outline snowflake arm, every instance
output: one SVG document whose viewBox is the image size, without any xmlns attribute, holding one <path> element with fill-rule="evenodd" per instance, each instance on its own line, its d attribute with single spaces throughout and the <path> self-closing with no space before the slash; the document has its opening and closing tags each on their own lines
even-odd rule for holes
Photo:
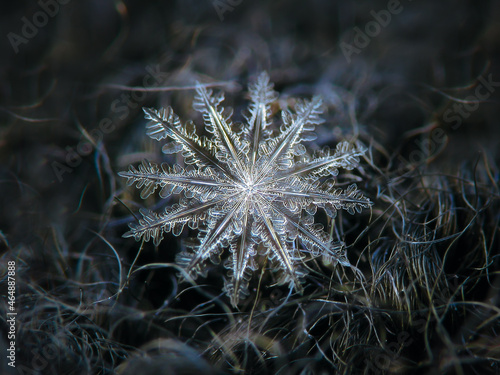
<svg viewBox="0 0 500 375">
<path fill-rule="evenodd" d="M 190 122 L 183 126 L 177 116 L 170 107 L 158 111 L 151 108 L 143 108 L 147 119 L 152 121 L 147 126 L 147 135 L 158 141 L 162 140 L 168 137 L 175 141 L 172 143 L 167 143 L 163 148 L 163 153 L 168 153 L 177 152 L 183 150 L 183 156 L 186 164 L 195 164 L 198 168 L 207 167 L 212 167 L 219 170 L 226 175 L 230 174 L 223 164 L 219 163 L 215 157 L 215 147 L 211 141 L 197 136 L 195 129 L 194 124 Z"/>
<path fill-rule="evenodd" d="M 234 219 L 236 214 L 240 211 L 242 202 L 238 201 L 234 202 L 230 196 L 220 203 L 224 205 L 221 209 L 216 207 L 217 213 L 211 211 L 211 213 L 215 219 L 208 222 L 208 229 L 200 244 L 197 246 L 198 250 L 189 260 L 189 261 L 186 265 L 186 269 L 196 269 L 199 263 L 205 260 L 213 253 L 218 255 L 218 249 L 224 241 L 231 241 L 234 237 L 233 228 L 234 230 Z M 229 203 L 226 201 L 229 198 Z"/>
<path fill-rule="evenodd" d="M 237 168 L 232 172 L 242 179 L 244 166 L 240 155 L 245 151 L 245 147 L 238 135 L 232 131 L 230 122 L 229 121 L 230 115 L 225 118 L 223 114 L 223 109 L 219 109 L 218 105 L 222 102 L 224 98 L 222 94 L 213 96 L 211 91 L 200 85 L 196 88 L 197 94 L 193 105 L 194 109 L 202 113 L 205 121 L 205 126 L 208 131 L 213 134 L 214 140 L 217 150 L 216 157 L 219 161 L 224 163 L 229 160 L 237 165 Z"/>
<path fill-rule="evenodd" d="M 231 189 L 233 186 L 227 183 L 217 175 L 207 168 L 204 170 L 187 170 L 178 165 L 171 167 L 163 163 L 161 167 L 154 163 L 144 160 L 137 170 L 134 166 L 130 166 L 129 171 L 123 172 L 119 172 L 119 176 L 127 178 L 127 184 L 130 186 L 135 183 L 137 188 L 142 189 L 140 198 L 145 199 L 155 192 L 156 188 L 161 188 L 160 197 L 165 199 L 173 194 L 178 194 L 184 191 L 187 196 L 192 197 L 196 195 L 203 201 L 208 200 L 211 196 L 215 195 L 222 189 Z"/>
<path fill-rule="evenodd" d="M 248 211 L 249 207 L 248 202 L 245 202 L 244 213 L 241 223 L 241 235 L 238 239 L 236 236 L 230 244 L 229 250 L 231 255 L 225 265 L 229 272 L 230 281 L 226 280 L 224 289 L 231 298 L 231 302 L 235 307 L 241 298 L 245 298 L 248 294 L 248 286 L 251 276 L 251 272 L 256 270 L 257 266 L 254 260 L 256 254 L 255 247 L 256 245 L 255 240 L 252 239 L 250 222 L 251 218 Z"/>
<path fill-rule="evenodd" d="M 158 246 L 163 238 L 163 232 L 171 232 L 176 236 L 180 235 L 186 223 L 193 228 L 197 227 L 198 222 L 206 219 L 206 211 L 224 199 L 220 199 L 197 205 L 189 205 L 184 203 L 176 204 L 171 207 L 166 209 L 164 213 L 161 214 L 145 209 L 140 210 L 142 217 L 138 224 L 130 224 L 130 230 L 123 235 L 125 237 L 133 237 L 138 241 L 142 239 L 146 241 L 153 239 L 155 245 Z"/>
<path fill-rule="evenodd" d="M 355 184 L 352 184 L 344 191 L 337 189 L 332 192 L 327 190 L 315 189 L 308 189 L 298 190 L 269 188 L 267 192 L 271 196 L 276 196 L 281 198 L 289 208 L 293 210 L 302 209 L 306 209 L 311 206 L 314 207 L 323 207 L 326 205 L 336 211 L 340 209 L 344 209 L 353 215 L 355 211 L 360 213 L 363 208 L 370 208 L 371 202 L 360 193 Z M 328 213 L 330 217 L 336 217 L 329 209 Z"/>
<path fill-rule="evenodd" d="M 266 246 L 269 250 L 270 258 L 276 260 L 285 273 L 285 277 L 283 282 L 290 282 L 300 291 L 302 290 L 294 264 L 297 259 L 293 255 L 293 251 L 287 242 L 285 227 L 285 220 L 278 216 L 273 216 L 266 210 L 267 204 L 261 202 L 256 205 L 259 214 L 262 219 L 263 226 L 261 236 Z"/>
<path fill-rule="evenodd" d="M 258 156 L 259 146 L 264 138 L 264 137 L 269 138 L 270 133 L 269 128 L 272 124 L 271 119 L 271 104 L 276 100 L 276 92 L 273 91 L 273 86 L 269 81 L 269 76 L 264 71 L 258 78 L 256 83 L 250 86 L 249 91 L 251 102 L 249 106 L 250 115 L 246 117 L 248 125 L 244 127 L 244 131 L 248 138 L 252 140 L 251 145 L 251 149 L 250 166 L 254 166 Z"/>
<path fill-rule="evenodd" d="M 337 176 L 339 172 L 339 168 L 348 169 L 348 170 L 356 168 L 359 163 L 359 159 L 367 150 L 359 144 L 357 145 L 353 145 L 346 141 L 338 143 L 335 152 L 332 156 L 330 150 L 327 146 L 322 150 L 316 153 L 311 160 L 304 160 L 300 161 L 294 166 L 292 170 L 288 170 L 280 176 L 276 176 L 275 179 L 277 181 L 288 178 L 292 176 L 300 176 L 309 179 L 309 178 L 316 179 L 320 177 L 331 175 L 332 176 Z"/>
<path fill-rule="evenodd" d="M 306 101 L 300 102 L 295 106 L 296 114 L 293 115 L 286 111 L 282 112 L 283 118 L 282 132 L 276 139 L 271 138 L 262 145 L 262 161 L 263 165 L 258 175 L 258 179 L 262 179 L 273 170 L 275 164 L 277 163 L 279 169 L 289 169 L 293 164 L 293 158 L 294 154 L 298 154 L 306 149 L 299 142 L 303 140 L 313 140 L 317 137 L 314 133 L 304 134 L 304 133 L 313 131 L 316 125 L 323 123 L 319 116 L 322 101 L 319 97 L 315 97 L 309 102 Z"/>
</svg>

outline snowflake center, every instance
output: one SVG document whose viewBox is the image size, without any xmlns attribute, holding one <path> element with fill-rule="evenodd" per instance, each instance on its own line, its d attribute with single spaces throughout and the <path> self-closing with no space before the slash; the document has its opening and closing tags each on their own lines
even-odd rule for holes
<svg viewBox="0 0 500 375">
<path fill-rule="evenodd" d="M 253 180 L 250 180 L 243 185 L 243 189 L 246 194 L 246 195 L 251 196 L 255 194 L 258 190 L 256 187 L 256 185 Z"/>
</svg>

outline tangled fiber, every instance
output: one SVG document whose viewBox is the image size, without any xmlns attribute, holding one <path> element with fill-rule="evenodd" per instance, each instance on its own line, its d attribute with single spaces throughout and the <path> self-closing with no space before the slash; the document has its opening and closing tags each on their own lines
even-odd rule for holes
<svg viewBox="0 0 500 375">
<path fill-rule="evenodd" d="M 500 289 L 499 92 L 500 84 L 498 2 L 440 1 L 365 1 L 147 1 L 56 1 L 20 1 L 2 5 L 1 25 L 4 45 L 0 59 L 0 320 L 8 322 L 8 265 L 15 260 L 15 368 L 6 356 L 11 343 L 7 324 L 0 325 L 1 374 L 391 374 L 500 374 Z M 224 265 L 210 264 L 203 279 L 184 278 L 175 258 L 192 240 L 194 232 L 185 229 L 181 240 L 168 234 L 159 247 L 121 237 L 141 207 L 160 209 L 175 202 L 176 196 L 163 200 L 152 196 L 143 202 L 116 173 L 145 159 L 172 164 L 182 162 L 176 155 L 162 156 L 158 145 L 146 137 L 142 107 L 173 107 L 182 119 L 202 120 L 191 107 L 196 81 L 227 93 L 226 105 L 234 108 L 235 118 L 246 106 L 244 85 L 260 71 L 267 71 L 280 95 L 272 110 L 293 107 L 297 98 L 323 97 L 325 123 L 316 129 L 319 138 L 308 146 L 314 149 L 335 145 L 342 140 L 359 141 L 368 148 L 358 168 L 338 177 L 337 184 L 342 187 L 354 180 L 374 205 L 357 215 L 340 214 L 333 220 L 318 212 L 315 217 L 335 241 L 345 242 L 350 268 L 321 257 L 306 260 L 302 295 L 282 284 L 264 260 L 248 285 L 249 296 L 235 308 L 223 291 Z"/>
</svg>

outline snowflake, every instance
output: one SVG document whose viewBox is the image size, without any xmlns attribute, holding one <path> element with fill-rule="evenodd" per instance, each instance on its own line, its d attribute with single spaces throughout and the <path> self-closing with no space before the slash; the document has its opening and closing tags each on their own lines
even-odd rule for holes
<svg viewBox="0 0 500 375">
<path fill-rule="evenodd" d="M 272 131 L 272 103 L 278 98 L 266 73 L 262 73 L 249 89 L 250 105 L 245 124 L 238 127 L 230 122 L 231 113 L 226 113 L 221 106 L 224 97 L 198 85 L 193 107 L 203 115 L 206 130 L 211 134 L 210 138 L 197 135 L 193 122 L 182 124 L 171 108 L 158 110 L 143 108 L 148 120 L 147 135 L 158 141 L 170 139 L 162 148 L 164 154 L 182 153 L 186 166 L 158 164 L 145 161 L 137 168 L 131 165 L 129 171 L 119 173 L 128 183 L 142 189 L 141 196 L 144 200 L 158 189 L 161 198 L 183 193 L 179 202 L 159 213 L 141 208 L 142 219 L 130 225 L 130 231 L 123 236 L 147 241 L 151 239 L 158 246 L 167 231 L 178 237 L 187 223 L 188 228 L 199 230 L 198 242 L 178 255 L 177 260 L 193 278 L 200 274 L 205 275 L 207 259 L 218 264 L 223 249 L 229 248 L 229 255 L 224 264 L 229 270 L 224 289 L 235 307 L 247 294 L 252 272 L 258 269 L 257 257 L 266 257 L 274 267 L 280 270 L 279 283 L 289 283 L 300 292 L 303 270 L 300 266 L 306 256 L 315 257 L 321 256 L 333 263 L 338 262 L 348 265 L 344 246 L 340 243 L 334 243 L 320 224 L 313 223 L 317 207 L 323 208 L 329 217 L 334 218 L 338 209 L 344 209 L 352 214 L 370 206 L 371 202 L 360 193 L 354 184 L 343 190 L 335 186 L 333 177 L 337 176 L 339 168 L 352 169 L 358 165 L 360 156 L 366 151 L 360 146 L 342 142 L 338 144 L 335 151 L 325 148 L 310 155 L 301 142 L 314 140 L 317 136 L 312 132 L 321 122 L 321 98 L 315 97 L 310 101 L 298 101 L 293 112 L 284 109 L 279 131 Z"/>
</svg>

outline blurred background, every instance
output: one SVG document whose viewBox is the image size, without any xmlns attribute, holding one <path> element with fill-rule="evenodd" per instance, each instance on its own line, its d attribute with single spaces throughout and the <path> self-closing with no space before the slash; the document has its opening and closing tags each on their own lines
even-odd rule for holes
<svg viewBox="0 0 500 375">
<path fill-rule="evenodd" d="M 500 139 L 498 101 L 500 88 L 500 1 L 430 0 L 389 0 L 325 1 L 186 0 L 186 1 L 41 0 L 4 3 L 0 14 L 0 252 L 2 277 L 8 260 L 17 259 L 18 369 L 8 367 L 2 358 L 2 374 L 190 374 L 199 373 L 499 373 L 498 152 Z M 239 311 L 233 311 L 224 295 L 219 294 L 224 281 L 215 268 L 197 289 L 178 284 L 175 269 L 134 271 L 138 266 L 172 261 L 180 245 L 172 236 L 156 250 L 150 243 L 138 255 L 140 244 L 120 237 L 141 207 L 157 208 L 166 203 L 152 197 L 147 203 L 126 186 L 116 173 L 144 159 L 174 162 L 160 153 L 160 145 L 148 139 L 144 132 L 143 106 L 172 106 L 182 119 L 202 120 L 190 107 L 196 80 L 227 93 L 225 103 L 235 109 L 234 120 L 244 121 L 246 83 L 264 69 L 281 94 L 277 109 L 292 105 L 294 98 L 322 95 L 325 104 L 325 121 L 316 144 L 311 147 L 334 146 L 340 139 L 360 140 L 371 149 L 357 176 L 360 188 L 375 202 L 373 211 L 360 218 L 346 218 L 339 238 L 353 244 L 350 260 L 364 270 L 371 303 L 356 294 L 360 286 L 352 279 L 339 298 L 327 291 L 334 271 L 307 281 L 315 302 L 297 296 L 293 301 L 285 300 L 287 287 L 257 291 Z M 403 248 L 419 259 L 411 266 L 393 262 Z M 428 241 L 423 260 L 418 246 L 422 233 L 433 238 Z M 432 274 L 434 279 L 425 284 L 409 270 Z M 3 330 L 0 347 L 4 353 L 8 341 Z M 376 318 L 362 318 L 388 308 Z M 343 301 L 344 306 L 316 301 Z M 399 266 L 409 267 L 407 273 L 398 273 Z M 400 294 L 392 290 L 400 279 Z M 429 303 L 434 297 L 442 298 L 435 305 Z"/>
</svg>

